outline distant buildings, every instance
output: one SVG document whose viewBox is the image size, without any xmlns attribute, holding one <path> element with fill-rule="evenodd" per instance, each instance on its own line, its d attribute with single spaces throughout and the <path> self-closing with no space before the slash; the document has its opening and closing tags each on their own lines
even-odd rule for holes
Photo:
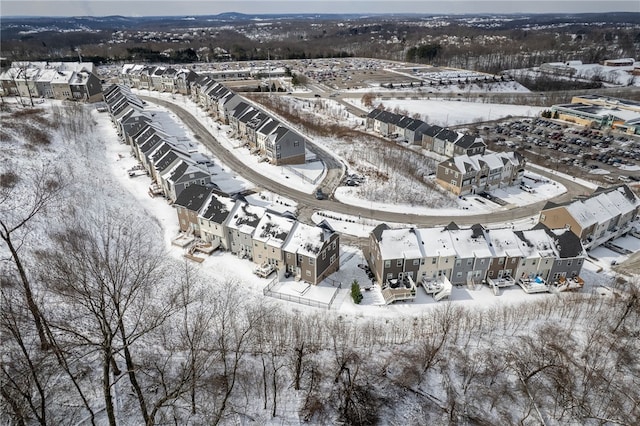
<svg viewBox="0 0 640 426">
<path fill-rule="evenodd" d="M 450 158 L 438 164 L 436 172 L 436 181 L 440 186 L 456 195 L 474 194 L 480 192 L 518 184 L 522 182 L 526 160 L 521 154 L 515 152 L 509 153 L 495 153 L 485 154 L 486 145 L 481 137 L 455 131 L 435 125 L 429 125 L 419 120 L 375 108 L 367 115 L 367 127 L 385 136 L 395 134 L 412 144 L 420 145 L 427 150 Z"/>
<path fill-rule="evenodd" d="M 94 102 L 102 100 L 102 86 L 99 78 L 94 74 L 94 64 L 83 62 L 14 62 L 10 68 L 0 74 L 0 89 L 3 96 L 17 96 L 28 99 L 45 98 Z"/>
<path fill-rule="evenodd" d="M 552 106 L 552 111 L 557 118 L 561 120 L 585 126 L 595 127 L 600 129 L 611 128 L 631 134 L 640 134 L 640 102 L 598 95 L 583 95 L 579 96 L 574 96 L 569 104 L 561 104 Z"/>
</svg>

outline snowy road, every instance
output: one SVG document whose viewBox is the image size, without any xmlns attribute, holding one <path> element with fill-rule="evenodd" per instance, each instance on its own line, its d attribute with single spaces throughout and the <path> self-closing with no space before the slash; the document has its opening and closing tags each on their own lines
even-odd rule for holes
<svg viewBox="0 0 640 426">
<path fill-rule="evenodd" d="M 292 199 L 298 202 L 303 213 L 299 219 L 310 223 L 310 213 L 314 210 L 327 210 L 339 213 L 393 223 L 402 223 L 425 227 L 445 225 L 453 220 L 460 225 L 471 225 L 476 223 L 489 224 L 511 222 L 538 214 L 547 201 L 542 201 L 525 206 L 513 208 L 509 210 L 455 217 L 403 213 L 380 211 L 341 203 L 331 199 L 323 200 L 317 200 L 314 196 L 292 188 L 286 181 L 275 181 L 248 167 L 220 144 L 204 125 L 199 122 L 192 114 L 177 104 L 156 98 L 142 97 L 145 101 L 158 104 L 171 110 L 195 134 L 200 135 L 200 141 L 218 157 L 225 164 L 241 176 L 262 188 Z M 589 188 L 582 186 L 577 182 L 536 169 L 535 172 L 558 182 L 566 187 L 567 192 L 550 200 L 557 203 L 567 201 L 576 196 L 592 192 Z M 337 167 L 338 162 L 319 148 L 315 146 L 310 148 L 327 164 Z M 330 173 L 320 186 L 324 189 L 332 189 L 336 183 L 335 173 Z"/>
</svg>

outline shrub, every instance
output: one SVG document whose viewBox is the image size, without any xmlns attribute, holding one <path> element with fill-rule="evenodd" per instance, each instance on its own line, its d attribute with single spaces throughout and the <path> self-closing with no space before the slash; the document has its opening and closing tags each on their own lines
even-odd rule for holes
<svg viewBox="0 0 640 426">
<path fill-rule="evenodd" d="M 359 284 L 357 280 L 354 280 L 352 284 L 351 285 L 351 296 L 354 302 L 354 303 L 358 304 L 362 301 L 363 297 Z"/>
</svg>

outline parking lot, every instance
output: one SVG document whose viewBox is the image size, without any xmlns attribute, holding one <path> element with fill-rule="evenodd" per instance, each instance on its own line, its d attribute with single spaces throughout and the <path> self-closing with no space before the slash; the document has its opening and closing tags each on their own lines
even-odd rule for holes
<svg viewBox="0 0 640 426">
<path fill-rule="evenodd" d="M 533 162 L 580 177 L 588 177 L 604 184 L 610 184 L 623 182 L 640 181 L 640 138 L 610 130 L 597 130 L 555 121 L 550 119 L 539 118 L 535 119 L 512 120 L 499 123 L 493 126 L 482 127 L 481 133 L 490 149 L 497 151 L 521 150 L 526 152 L 527 157 Z"/>
</svg>

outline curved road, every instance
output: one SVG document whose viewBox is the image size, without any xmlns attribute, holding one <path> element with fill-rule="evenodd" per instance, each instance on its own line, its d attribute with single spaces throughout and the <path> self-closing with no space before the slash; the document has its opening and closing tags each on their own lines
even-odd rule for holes
<svg viewBox="0 0 640 426">
<path fill-rule="evenodd" d="M 295 200 L 299 203 L 300 220 L 309 220 L 313 210 L 328 210 L 344 214 L 363 217 L 385 222 L 407 223 L 425 227 L 445 225 L 453 220 L 460 225 L 471 225 L 477 223 L 489 224 L 513 221 L 535 215 L 540 211 L 547 201 L 542 201 L 508 210 L 480 214 L 457 216 L 427 216 L 416 214 L 379 211 L 368 208 L 344 204 L 333 200 L 317 200 L 313 195 L 301 192 L 288 186 L 286 182 L 272 180 L 249 168 L 219 143 L 206 127 L 202 124 L 189 112 L 176 104 L 156 98 L 141 96 L 146 101 L 160 105 L 169 109 L 189 127 L 193 133 L 199 135 L 199 141 L 215 154 L 220 160 L 237 173 L 262 188 Z M 573 181 L 536 169 L 536 173 L 558 182 L 566 187 L 567 192 L 550 200 L 557 203 L 570 200 L 573 196 L 592 191 L 587 188 Z M 317 154 L 325 163 L 331 165 L 333 172 L 328 174 L 329 183 L 326 177 L 322 184 L 323 189 L 327 188 L 332 190 L 339 181 L 337 174 L 337 168 L 342 166 L 340 162 L 317 146 L 313 145 L 308 147 Z"/>
</svg>

